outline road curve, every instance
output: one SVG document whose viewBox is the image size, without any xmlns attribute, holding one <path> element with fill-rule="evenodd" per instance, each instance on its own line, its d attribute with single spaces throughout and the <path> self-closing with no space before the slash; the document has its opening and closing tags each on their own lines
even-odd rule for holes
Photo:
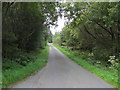
<svg viewBox="0 0 120 90">
<path fill-rule="evenodd" d="M 89 72 L 84 69 L 75 63 L 70 60 L 56 48 L 52 45 L 49 44 L 50 48 L 50 50 L 48 62 L 47 66 L 45 67 L 37 73 L 36 74 L 31 76 L 26 80 L 17 84 L 18 85 L 14 85 L 13 88 L 112 88 L 112 86 L 108 84 L 101 79 Z"/>
</svg>

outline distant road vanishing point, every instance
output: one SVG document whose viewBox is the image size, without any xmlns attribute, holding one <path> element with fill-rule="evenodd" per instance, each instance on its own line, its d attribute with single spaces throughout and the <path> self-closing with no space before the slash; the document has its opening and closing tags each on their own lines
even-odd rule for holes
<svg viewBox="0 0 120 90">
<path fill-rule="evenodd" d="M 94 75 L 90 72 L 89 72 L 78 65 L 70 60 L 56 48 L 53 45 L 49 44 L 50 48 L 48 63 L 45 67 L 34 75 L 30 76 L 28 79 L 13 86 L 13 88 L 113 88 L 113 87 L 95 75 Z"/>
</svg>

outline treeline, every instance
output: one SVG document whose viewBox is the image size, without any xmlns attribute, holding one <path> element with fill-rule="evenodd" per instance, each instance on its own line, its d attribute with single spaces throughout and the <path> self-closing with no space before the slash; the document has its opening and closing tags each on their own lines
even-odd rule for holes
<svg viewBox="0 0 120 90">
<path fill-rule="evenodd" d="M 2 3 L 2 40 L 3 48 L 2 52 L 3 62 L 3 69 L 8 69 L 12 67 L 8 64 L 5 63 L 7 62 L 14 61 L 20 64 L 21 65 L 26 66 L 27 63 L 36 59 L 32 52 L 38 52 L 45 47 L 47 43 L 47 39 L 48 39 L 50 34 L 49 25 L 51 24 L 55 24 L 57 19 L 57 13 L 55 7 L 59 4 L 50 2 L 48 3 L 40 2 L 42 3 L 28 2 L 6 2 Z M 54 18 L 55 16 L 56 18 Z"/>
<path fill-rule="evenodd" d="M 59 32 L 55 34 L 53 39 L 54 43 L 56 43 L 62 46 L 64 46 L 73 50 L 76 50 L 86 52 L 86 51 L 93 55 L 94 59 L 103 61 L 107 63 L 110 58 L 110 63 L 113 59 L 116 62 L 118 62 L 118 59 L 120 51 L 119 47 L 120 45 L 120 29 L 119 31 L 120 23 L 118 17 L 120 15 L 119 10 L 120 4 L 116 2 L 108 2 L 100 3 L 98 2 L 94 3 L 88 2 L 86 3 L 68 3 L 62 4 L 62 9 L 64 12 L 64 16 L 70 21 L 66 21 L 66 25 L 61 32 Z M 111 56 L 113 57 L 110 57 Z"/>
</svg>

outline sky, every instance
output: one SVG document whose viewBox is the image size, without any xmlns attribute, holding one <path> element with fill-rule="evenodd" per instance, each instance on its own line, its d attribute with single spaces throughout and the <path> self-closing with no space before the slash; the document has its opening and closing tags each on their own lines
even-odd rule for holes
<svg viewBox="0 0 120 90">
<path fill-rule="evenodd" d="M 58 23 L 57 21 L 58 26 L 57 27 L 53 26 L 50 27 L 50 29 L 53 35 L 56 33 L 54 32 L 58 32 L 62 31 L 62 29 L 64 26 L 65 19 L 64 21 L 64 15 L 62 18 L 58 17 Z"/>
</svg>

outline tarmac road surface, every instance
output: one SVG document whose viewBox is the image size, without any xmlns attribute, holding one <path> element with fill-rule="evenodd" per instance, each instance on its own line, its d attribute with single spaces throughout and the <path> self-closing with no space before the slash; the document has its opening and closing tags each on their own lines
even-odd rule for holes
<svg viewBox="0 0 120 90">
<path fill-rule="evenodd" d="M 49 44 L 50 48 L 48 63 L 44 68 L 35 74 L 31 76 L 25 80 L 13 86 L 13 88 L 113 88 L 113 87 L 95 75 L 94 75 L 81 67 L 75 63 L 70 60 L 56 48 L 53 45 Z"/>
</svg>

